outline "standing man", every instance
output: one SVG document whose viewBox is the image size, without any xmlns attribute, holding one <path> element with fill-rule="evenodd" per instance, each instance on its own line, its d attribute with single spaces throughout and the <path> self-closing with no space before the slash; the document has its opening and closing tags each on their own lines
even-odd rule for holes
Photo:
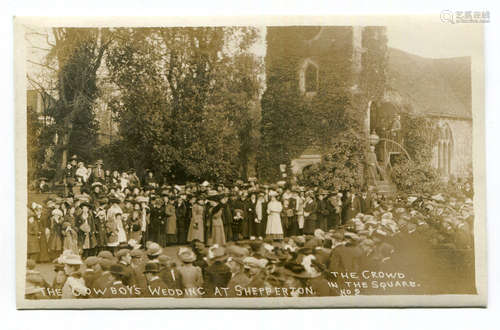
<svg viewBox="0 0 500 330">
<path fill-rule="evenodd" d="M 318 195 L 317 208 L 317 228 L 318 228 L 326 232 L 328 230 L 327 225 L 327 220 L 330 216 L 330 210 L 328 200 L 324 198 L 327 196 L 327 192 L 323 189 L 321 189 Z"/>
<path fill-rule="evenodd" d="M 164 208 L 164 202 L 161 197 L 156 197 L 152 202 L 150 221 L 148 231 L 148 236 L 147 240 L 152 241 L 161 245 L 161 246 L 165 246 L 165 232 L 164 228 L 166 223 L 166 216 Z M 161 194 L 168 199 L 166 192 Z"/>
<path fill-rule="evenodd" d="M 91 183 L 99 182 L 103 184 L 104 184 L 105 180 L 105 172 L 103 168 L 103 161 L 99 159 L 99 160 L 96 161 L 95 168 L 92 169 L 91 173 L 91 177 L 90 179 Z"/>
<path fill-rule="evenodd" d="M 233 218 L 233 214 L 232 209 L 228 202 L 228 196 L 224 194 L 221 197 L 220 202 L 222 205 L 222 219 L 226 241 L 234 240 L 232 226 Z"/>
<path fill-rule="evenodd" d="M 129 170 L 128 181 L 128 186 L 132 189 L 136 187 L 139 188 L 141 187 L 140 179 L 138 177 L 134 168 L 133 168 Z"/>
<path fill-rule="evenodd" d="M 264 195 L 263 191 L 258 194 L 257 200 L 255 204 L 255 214 L 253 231 L 256 238 L 259 237 L 264 237 L 265 233 L 264 221 L 264 217 L 267 211 L 267 205 L 265 201 Z"/>
<path fill-rule="evenodd" d="M 186 243 L 188 228 L 189 230 L 189 225 L 187 217 L 186 194 L 182 193 L 176 202 L 175 206 L 175 210 L 177 222 L 177 242 L 180 244 L 184 244 Z"/>
<path fill-rule="evenodd" d="M 248 239 L 250 235 L 249 236 L 250 230 L 250 222 L 253 216 L 252 214 L 253 212 L 253 207 L 252 203 L 248 198 L 248 193 L 245 189 L 242 194 L 241 199 L 241 204 L 243 212 L 243 218 L 240 229 L 243 239 Z"/>
<path fill-rule="evenodd" d="M 317 208 L 318 204 L 314 199 L 314 195 L 313 191 L 308 191 L 306 194 L 306 200 L 304 204 L 304 234 L 313 235 L 315 230 L 317 226 Z"/>
</svg>

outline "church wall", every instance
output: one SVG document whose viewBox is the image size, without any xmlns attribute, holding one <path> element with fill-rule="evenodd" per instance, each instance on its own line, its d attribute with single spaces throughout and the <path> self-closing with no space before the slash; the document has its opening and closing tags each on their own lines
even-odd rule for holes
<svg viewBox="0 0 500 330">
<path fill-rule="evenodd" d="M 435 121 L 441 121 L 449 125 L 452 133 L 453 145 L 451 163 L 451 174 L 456 177 L 466 177 L 472 168 L 472 137 L 473 139 L 472 130 L 472 120 L 461 119 L 441 118 Z M 432 163 L 434 167 L 438 168 L 438 149 L 436 145 L 434 149 L 434 156 Z"/>
<path fill-rule="evenodd" d="M 453 153 L 451 169 L 453 175 L 461 177 L 466 176 L 469 170 L 472 169 L 472 120 L 465 120 L 456 119 L 447 121 L 452 131 L 453 137 Z"/>
</svg>

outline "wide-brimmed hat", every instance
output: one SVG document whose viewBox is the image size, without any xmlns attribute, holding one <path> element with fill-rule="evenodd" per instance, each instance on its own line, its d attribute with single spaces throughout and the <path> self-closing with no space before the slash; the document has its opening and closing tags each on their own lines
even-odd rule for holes
<svg viewBox="0 0 500 330">
<path fill-rule="evenodd" d="M 211 250 L 213 256 L 212 257 L 212 261 L 223 261 L 227 259 L 228 257 L 228 255 L 226 253 L 226 249 L 223 247 L 217 247 Z"/>
<path fill-rule="evenodd" d="M 189 248 L 185 247 L 181 247 L 178 252 L 178 256 L 181 261 L 186 262 L 193 262 L 196 260 L 196 256 L 194 252 Z"/>
<path fill-rule="evenodd" d="M 59 260 L 61 264 L 76 265 L 80 265 L 82 264 L 82 260 L 80 256 L 73 253 L 68 253 L 70 254 L 63 254 Z"/>
<path fill-rule="evenodd" d="M 246 257 L 242 260 L 244 265 L 247 268 L 252 268 L 263 269 L 267 265 L 268 261 L 267 259 L 260 259 L 253 257 Z"/>
<path fill-rule="evenodd" d="M 112 195 L 111 197 L 110 195 L 108 199 L 110 203 L 120 203 L 120 199 L 116 196 Z"/>
<path fill-rule="evenodd" d="M 85 201 L 85 202 L 80 203 L 80 207 L 84 207 L 85 206 L 89 208 L 89 209 L 93 207 L 89 204 L 91 203 L 89 203 Z"/>
<path fill-rule="evenodd" d="M 171 257 L 163 254 L 158 257 L 158 261 L 160 265 L 164 265 L 167 266 L 172 264 L 173 260 Z"/>
<path fill-rule="evenodd" d="M 284 266 L 281 271 L 284 275 L 286 275 L 298 278 L 314 278 L 320 276 L 321 274 L 317 272 L 318 273 L 310 273 L 306 271 L 305 267 L 301 264 L 300 264 L 293 262 L 289 262 L 284 264 Z"/>
<path fill-rule="evenodd" d="M 146 254 L 150 256 L 157 256 L 161 254 L 162 250 L 159 244 L 152 242 L 152 243 L 148 245 L 147 249 Z"/>
<path fill-rule="evenodd" d="M 112 264 L 110 268 L 110 272 L 115 275 L 120 275 L 124 276 L 125 274 L 125 269 L 122 265 L 118 264 Z"/>
<path fill-rule="evenodd" d="M 143 272 L 144 273 L 158 273 L 160 271 L 159 268 L 159 263 L 155 262 L 148 262 L 147 264 L 146 262 L 145 268 Z"/>
<path fill-rule="evenodd" d="M 98 257 L 102 259 L 113 260 L 115 259 L 113 255 L 110 251 L 104 250 L 105 251 L 100 251 L 97 256 Z"/>
<path fill-rule="evenodd" d="M 317 228 L 319 229 L 315 229 L 314 234 L 314 236 L 320 239 L 324 240 L 325 238 L 325 232 L 321 229 Z"/>
<path fill-rule="evenodd" d="M 246 248 L 241 246 L 235 245 L 229 245 L 226 247 L 226 251 L 228 255 L 235 257 L 244 257 L 249 255 L 249 250 Z"/>
<path fill-rule="evenodd" d="M 61 216 L 63 216 L 63 212 L 59 209 L 55 209 L 52 211 L 52 215 L 55 216 L 55 215 L 63 217 Z"/>
<path fill-rule="evenodd" d="M 85 265 L 88 267 L 94 266 L 94 265 L 99 263 L 100 261 L 101 260 L 97 257 L 95 256 L 91 256 L 84 260 Z"/>
<path fill-rule="evenodd" d="M 130 254 L 132 258 L 142 258 L 144 253 L 142 250 L 138 249 L 134 249 L 130 251 Z"/>
<path fill-rule="evenodd" d="M 121 249 L 116 253 L 116 257 L 119 258 L 120 258 L 127 255 L 128 254 L 130 254 L 130 250 L 128 249 L 123 248 Z"/>
<path fill-rule="evenodd" d="M 144 196 L 137 196 L 135 200 L 138 203 L 147 203 L 149 202 L 149 198 Z"/>
<path fill-rule="evenodd" d="M 154 242 L 153 242 L 148 245 L 147 246 L 146 254 L 149 256 L 157 256 L 161 254 L 161 248 L 159 244 Z"/>
</svg>

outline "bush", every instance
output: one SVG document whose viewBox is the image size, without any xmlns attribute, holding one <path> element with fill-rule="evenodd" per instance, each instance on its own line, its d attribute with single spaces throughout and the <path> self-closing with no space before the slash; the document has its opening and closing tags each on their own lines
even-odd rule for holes
<svg viewBox="0 0 500 330">
<path fill-rule="evenodd" d="M 418 163 L 410 161 L 404 161 L 392 167 L 391 177 L 393 182 L 400 191 L 408 193 L 413 193 L 434 194 L 443 189 L 443 183 L 440 178 L 439 171 L 427 163 Z"/>
<path fill-rule="evenodd" d="M 364 141 L 357 135 L 352 130 L 348 130 L 340 134 L 334 141 L 330 149 L 323 158 L 322 162 L 314 165 L 304 170 L 302 176 L 298 178 L 300 184 L 311 186 L 317 186 L 325 189 L 334 190 L 347 190 L 360 188 L 363 183 L 364 159 L 363 149 Z"/>
</svg>

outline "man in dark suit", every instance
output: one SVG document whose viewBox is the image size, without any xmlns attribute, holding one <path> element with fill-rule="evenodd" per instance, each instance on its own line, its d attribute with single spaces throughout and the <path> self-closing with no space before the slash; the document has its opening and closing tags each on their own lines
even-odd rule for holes
<svg viewBox="0 0 500 330">
<path fill-rule="evenodd" d="M 185 199 L 186 195 L 182 194 L 176 201 L 175 207 L 177 231 L 177 242 L 180 244 L 186 244 L 187 235 L 189 227 L 189 222 L 187 216 L 187 208 Z"/>
<path fill-rule="evenodd" d="M 128 175 L 129 182 L 129 187 L 132 189 L 137 187 L 138 188 L 142 187 L 141 186 L 140 180 L 138 176 L 137 175 L 136 170 L 133 168 L 129 170 L 129 177 Z"/>
<path fill-rule="evenodd" d="M 92 290 L 97 279 L 101 277 L 103 272 L 99 263 L 99 258 L 94 256 L 91 256 L 86 259 L 84 263 L 86 268 L 82 275 L 83 278 L 85 282 L 85 286 L 91 289 L 92 291 L 90 295 L 91 297 L 95 297 L 96 294 L 94 290 Z"/>
<path fill-rule="evenodd" d="M 217 288 L 226 287 L 230 280 L 232 276 L 231 270 L 225 263 L 227 256 L 223 247 L 219 247 L 213 250 L 214 257 L 211 261 L 211 265 L 206 268 L 205 273 L 205 278 L 204 280 L 206 291 L 209 297 L 214 295 Z"/>
<path fill-rule="evenodd" d="M 97 165 L 92 169 L 90 179 L 90 183 L 99 182 L 104 184 L 105 178 L 105 172 L 103 168 L 103 161 L 98 159 L 95 165 Z"/>
<path fill-rule="evenodd" d="M 228 201 L 228 197 L 225 195 L 223 195 L 220 200 L 220 201 L 222 205 L 222 219 L 224 227 L 224 230 L 226 241 L 230 241 L 234 239 L 233 237 L 233 233 L 232 226 L 233 218 L 232 205 L 230 205 Z"/>
<path fill-rule="evenodd" d="M 119 259 L 118 264 L 122 266 L 124 275 L 123 282 L 126 285 L 134 285 L 135 283 L 135 279 L 133 275 L 133 270 L 131 266 L 130 265 L 132 258 L 130 252 L 130 250 L 126 249 L 121 249 L 116 253 L 116 257 Z"/>
<path fill-rule="evenodd" d="M 124 280 L 125 282 L 127 277 L 124 267 L 120 264 L 115 264 L 110 267 L 111 281 L 110 286 L 106 288 L 106 293 L 102 296 L 105 298 L 124 298 L 135 297 L 139 296 L 139 292 L 132 290 L 124 284 Z"/>
<path fill-rule="evenodd" d="M 168 256 L 164 255 L 160 255 L 158 258 L 159 264 L 159 271 L 158 275 L 163 282 L 168 288 L 175 289 L 181 289 L 182 287 L 181 276 L 172 259 Z"/>
<path fill-rule="evenodd" d="M 324 197 L 326 197 L 328 193 L 324 190 L 322 189 L 318 195 L 317 208 L 317 228 L 321 229 L 326 232 L 328 230 L 327 225 L 327 220 L 330 216 L 330 209 L 328 200 Z"/>
<path fill-rule="evenodd" d="M 159 263 L 153 262 L 148 262 L 145 266 L 144 274 L 147 280 L 147 287 L 145 292 L 143 293 L 145 297 L 164 297 L 163 293 L 168 288 L 164 282 L 163 282 L 159 276 Z"/>
</svg>

